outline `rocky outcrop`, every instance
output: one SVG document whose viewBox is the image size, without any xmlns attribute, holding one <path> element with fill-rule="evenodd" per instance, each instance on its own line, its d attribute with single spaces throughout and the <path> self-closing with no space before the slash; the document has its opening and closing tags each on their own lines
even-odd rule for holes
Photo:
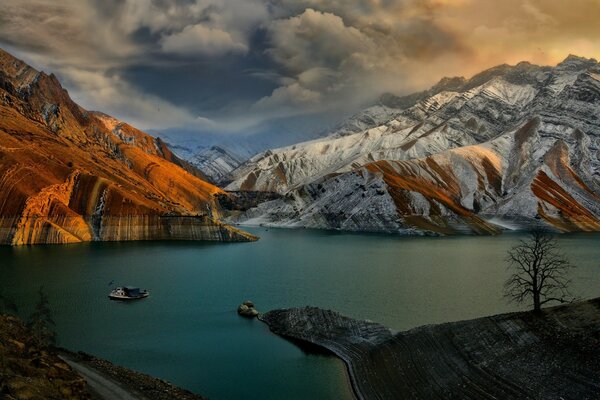
<svg viewBox="0 0 600 400">
<path fill-rule="evenodd" d="M 273 332 L 296 341 L 303 341 L 330 350 L 346 363 L 354 390 L 359 399 L 517 399 L 596 398 L 600 390 L 600 299 L 547 309 L 540 316 L 529 312 L 500 315 L 473 320 L 421 327 L 406 332 L 394 333 L 379 324 L 367 321 L 357 321 L 334 312 L 311 307 L 271 311 L 259 317 Z"/>
<path fill-rule="evenodd" d="M 225 194 L 222 190 L 198 177 L 189 165 L 178 159 L 159 141 L 127 124 L 101 113 L 86 111 L 73 102 L 54 76 L 39 72 L 0 49 L 0 244 L 68 243 L 97 240 L 150 240 L 154 239 L 227 240 L 256 240 L 253 236 L 219 223 L 220 215 L 214 196 Z"/>
<path fill-rule="evenodd" d="M 238 307 L 237 312 L 239 315 L 244 317 L 251 318 L 257 317 L 260 313 L 256 310 L 253 302 L 248 300 L 243 303 Z"/>
<path fill-rule="evenodd" d="M 529 225 L 538 220 L 559 231 L 600 231 L 600 124 L 596 116 L 600 107 L 600 64 L 593 60 L 570 57 L 556 67 L 540 67 L 526 63 L 493 68 L 469 79 L 450 79 L 441 82 L 429 91 L 397 99 L 398 112 L 385 123 L 356 133 L 335 133 L 329 137 L 269 151 L 255 157 L 234 172 L 235 180 L 226 189 L 275 191 L 285 195 L 282 199 L 268 202 L 231 220 L 248 224 L 407 233 L 496 233 L 503 229 Z"/>
</svg>

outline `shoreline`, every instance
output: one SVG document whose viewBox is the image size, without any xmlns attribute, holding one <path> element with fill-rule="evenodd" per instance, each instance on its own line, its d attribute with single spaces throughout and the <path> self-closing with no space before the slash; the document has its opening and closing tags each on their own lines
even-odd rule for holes
<svg viewBox="0 0 600 400">
<path fill-rule="evenodd" d="M 423 326 L 394 334 L 381 325 L 366 321 L 357 321 L 330 310 L 324 310 L 313 307 L 274 310 L 260 316 L 260 320 L 268 325 L 271 331 L 281 336 L 323 347 L 344 362 L 353 394 L 360 400 L 408 398 L 420 399 L 439 398 L 495 398 L 512 399 L 535 398 L 588 398 L 600 392 L 600 298 L 546 309 L 540 317 L 528 312 L 503 314 L 470 320 Z"/>
<path fill-rule="evenodd" d="M 84 369 L 90 369 L 94 373 L 100 376 L 119 388 L 131 394 L 135 397 L 150 400 L 169 400 L 175 398 L 183 400 L 205 400 L 205 398 L 186 389 L 181 388 L 168 381 L 141 372 L 117 365 L 109 361 L 81 351 L 76 352 L 63 348 L 56 348 L 57 352 L 60 358 L 66 362 L 80 375 L 84 377 L 91 387 L 94 382 L 89 380 L 89 376 L 81 371 L 81 365 Z"/>
<path fill-rule="evenodd" d="M 52 398 L 91 400 L 170 400 L 175 398 L 182 400 L 205 400 L 202 396 L 195 394 L 188 390 L 178 387 L 167 381 L 127 368 L 116 365 L 111 362 L 83 352 L 73 352 L 68 349 L 40 344 L 22 320 L 14 315 L 0 314 L 0 379 L 0 397 L 9 399 Z"/>
</svg>

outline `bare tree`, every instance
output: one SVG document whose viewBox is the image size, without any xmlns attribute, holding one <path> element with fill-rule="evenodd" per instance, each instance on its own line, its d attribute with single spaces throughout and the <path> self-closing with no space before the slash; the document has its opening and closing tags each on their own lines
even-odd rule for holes
<svg viewBox="0 0 600 400">
<path fill-rule="evenodd" d="M 35 311 L 31 314 L 28 325 L 32 332 L 35 340 L 39 346 L 44 347 L 55 344 L 56 338 L 56 334 L 53 328 L 55 324 L 50 307 L 49 299 L 41 286 L 38 291 L 39 300 L 35 307 Z"/>
<path fill-rule="evenodd" d="M 530 234 L 527 240 L 521 240 L 519 244 L 509 250 L 507 260 L 509 264 L 508 268 L 511 273 L 510 278 L 505 282 L 504 291 L 506 297 L 518 303 L 532 301 L 534 312 L 540 312 L 543 305 L 552 301 L 563 303 L 573 301 L 572 297 L 568 290 L 568 286 L 571 281 L 568 276 L 570 269 L 574 268 L 563 253 L 559 249 L 556 239 L 547 231 L 537 226 Z"/>
</svg>

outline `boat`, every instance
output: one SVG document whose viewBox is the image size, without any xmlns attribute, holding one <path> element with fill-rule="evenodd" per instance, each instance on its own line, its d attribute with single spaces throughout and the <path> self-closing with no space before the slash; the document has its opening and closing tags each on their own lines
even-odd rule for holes
<svg viewBox="0 0 600 400">
<path fill-rule="evenodd" d="M 121 287 L 117 287 L 111 291 L 108 297 L 112 300 L 136 300 L 145 298 L 149 296 L 149 292 L 146 290 L 141 291 L 139 287 L 126 286 Z"/>
</svg>

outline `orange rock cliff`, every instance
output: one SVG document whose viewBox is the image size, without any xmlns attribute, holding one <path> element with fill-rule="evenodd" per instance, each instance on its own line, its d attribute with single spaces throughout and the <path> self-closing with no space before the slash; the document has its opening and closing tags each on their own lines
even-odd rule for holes
<svg viewBox="0 0 600 400">
<path fill-rule="evenodd" d="M 202 175 L 171 153 L 161 141 L 107 115 L 85 110 L 72 101 L 55 76 L 38 71 L 0 49 L 0 244 L 70 243 L 88 241 L 160 240 L 168 239 L 189 240 L 238 241 L 256 240 L 254 236 L 221 223 L 214 195 L 223 193 L 221 189 L 201 179 Z"/>
</svg>

